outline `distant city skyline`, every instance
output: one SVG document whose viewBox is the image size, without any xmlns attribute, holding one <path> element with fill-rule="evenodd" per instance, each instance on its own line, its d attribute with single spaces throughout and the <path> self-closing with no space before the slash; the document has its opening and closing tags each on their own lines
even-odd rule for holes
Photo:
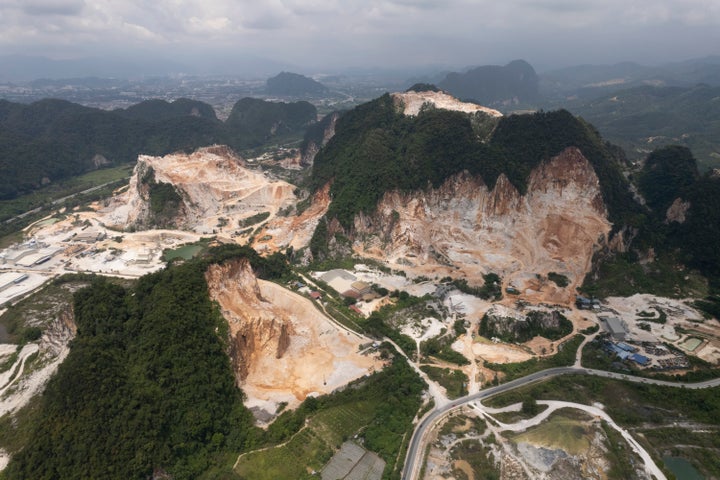
<svg viewBox="0 0 720 480">
<path fill-rule="evenodd" d="M 276 66 L 298 66 L 304 72 L 334 72 L 349 68 L 396 68 L 501 64 L 520 57 L 527 60 L 539 70 L 579 64 L 603 64 L 630 61 L 653 64 L 720 54 L 720 3 L 716 0 L 507 0 L 500 2 L 488 0 L 277 0 L 258 2 L 242 0 L 140 0 L 119 2 L 108 0 L 0 0 L 0 55 L 21 54 L 63 59 L 87 57 L 112 57 L 162 59 L 182 65 L 200 65 L 206 69 L 222 69 L 223 60 L 243 59 Z"/>
</svg>

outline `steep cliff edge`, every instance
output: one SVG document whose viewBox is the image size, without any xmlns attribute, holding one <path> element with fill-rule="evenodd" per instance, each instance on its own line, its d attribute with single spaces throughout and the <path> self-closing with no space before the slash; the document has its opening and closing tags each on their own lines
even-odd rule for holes
<svg viewBox="0 0 720 480">
<path fill-rule="evenodd" d="M 105 220 L 109 225 L 123 228 L 130 227 L 142 229 L 157 226 L 170 226 L 197 231 L 201 233 L 210 233 L 231 219 L 247 217 L 262 211 L 268 211 L 272 213 L 295 202 L 294 186 L 284 181 L 275 180 L 260 172 L 249 169 L 242 160 L 226 147 L 215 146 L 200 149 L 190 154 L 176 153 L 162 157 L 140 156 L 127 190 L 112 201 L 106 210 Z"/>
<path fill-rule="evenodd" d="M 292 325 L 286 317 L 273 315 L 274 307 L 262 297 L 260 287 L 248 261 L 243 259 L 223 265 L 212 265 L 205 275 L 210 289 L 211 298 L 220 304 L 223 316 L 227 319 L 230 327 L 230 354 L 238 383 L 242 383 L 250 374 L 250 366 L 256 364 L 262 356 L 266 356 L 270 358 L 281 359 L 290 345 L 290 335 L 294 333 Z"/>
<path fill-rule="evenodd" d="M 327 393 L 383 365 L 374 356 L 359 354 L 359 346 L 366 340 L 339 328 L 317 310 L 311 301 L 270 282 L 256 279 L 247 260 L 236 260 L 224 264 L 211 266 L 206 273 L 211 299 L 217 302 L 229 326 L 230 352 L 238 383 L 247 396 L 246 404 L 250 407 L 259 407 L 272 415 L 280 402 L 287 402 L 292 409 L 309 395 Z"/>
<path fill-rule="evenodd" d="M 355 218 L 355 249 L 358 253 L 385 261 L 398 268 L 408 269 L 423 275 L 461 275 L 471 283 L 482 284 L 481 275 L 493 270 L 522 291 L 532 288 L 537 274 L 544 275 L 551 271 L 561 272 L 570 278 L 572 286 L 581 282 L 590 265 L 594 250 L 604 244 L 611 227 L 603 201 L 598 178 L 589 162 L 577 148 L 568 148 L 559 155 L 543 163 L 530 174 L 527 192 L 524 196 L 501 174 L 492 190 L 480 178 L 463 173 L 451 177 L 439 187 L 408 193 L 396 190 L 385 193 L 374 215 L 359 214 Z M 544 291 L 557 300 L 569 298 L 571 290 L 563 291 L 546 284 Z"/>
</svg>

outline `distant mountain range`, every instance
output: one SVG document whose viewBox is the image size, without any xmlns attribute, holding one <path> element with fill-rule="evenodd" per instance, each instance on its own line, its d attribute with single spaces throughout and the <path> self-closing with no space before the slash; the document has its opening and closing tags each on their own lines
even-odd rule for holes
<svg viewBox="0 0 720 480">
<path fill-rule="evenodd" d="M 566 108 L 595 125 L 606 139 L 624 148 L 630 158 L 639 159 L 660 146 L 672 144 L 689 147 L 697 158 L 701 169 L 720 166 L 720 86 L 697 85 L 692 87 L 665 87 L 643 86 L 616 91 L 593 99 L 579 99 L 563 102 Z"/>
<path fill-rule="evenodd" d="M 538 77 L 532 66 L 524 60 L 515 60 L 504 66 L 489 65 L 476 67 L 464 73 L 451 72 L 437 85 L 456 97 L 463 100 L 472 100 L 483 105 L 492 106 L 513 105 L 531 103 L 538 100 Z"/>
<path fill-rule="evenodd" d="M 250 77 L 260 77 L 293 67 L 292 65 L 263 58 L 241 55 L 233 55 L 232 57 L 210 56 L 188 62 L 169 60 L 162 58 L 127 58 L 105 57 L 88 57 L 73 59 L 56 60 L 38 56 L 16 55 L 0 56 L 0 82 L 26 82 L 41 79 L 60 79 L 94 77 L 127 79 L 148 76 L 165 76 L 179 74 L 208 75 L 232 75 Z"/>
<path fill-rule="evenodd" d="M 598 97 L 617 90 L 646 85 L 690 87 L 700 84 L 707 84 L 713 86 L 720 86 L 720 56 L 713 56 L 656 66 L 648 66 L 630 62 L 626 62 L 609 65 L 580 65 L 547 72 L 540 75 L 540 92 L 546 99 L 587 98 Z"/>
<path fill-rule="evenodd" d="M 299 74 L 288 72 L 282 72 L 266 81 L 266 93 L 273 95 L 292 96 L 313 95 L 322 94 L 328 91 L 327 87 L 311 78 Z"/>
</svg>

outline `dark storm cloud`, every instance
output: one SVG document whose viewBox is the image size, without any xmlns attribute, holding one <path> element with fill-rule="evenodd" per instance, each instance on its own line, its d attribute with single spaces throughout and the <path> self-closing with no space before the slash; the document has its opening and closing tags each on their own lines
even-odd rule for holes
<svg viewBox="0 0 720 480">
<path fill-rule="evenodd" d="M 661 61 L 665 55 L 689 57 L 720 53 L 720 0 L 301 0 L 42 0 L 0 0 L 0 53 L 57 52 L 69 57 L 120 50 L 142 54 L 151 51 L 171 58 L 191 51 L 206 55 L 243 46 L 244 52 L 293 63 L 317 66 L 370 65 L 393 66 L 423 63 L 466 65 L 505 61 L 519 57 L 531 60 L 573 63 L 651 59 Z"/>
</svg>

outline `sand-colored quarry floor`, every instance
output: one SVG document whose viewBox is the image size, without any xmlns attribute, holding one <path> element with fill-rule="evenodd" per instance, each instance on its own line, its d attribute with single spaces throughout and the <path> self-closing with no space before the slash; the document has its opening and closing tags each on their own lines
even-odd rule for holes
<svg viewBox="0 0 720 480">
<path fill-rule="evenodd" d="M 247 398 L 246 405 L 251 408 L 260 409 L 271 415 L 275 413 L 279 404 L 286 401 L 288 408 L 295 408 L 309 395 L 327 394 L 354 380 L 383 367 L 383 363 L 372 349 L 367 347 L 371 340 L 340 327 L 322 313 L 311 300 L 269 281 L 257 280 L 257 289 L 252 285 L 254 280 L 241 273 L 218 282 L 210 281 L 211 295 L 218 301 L 230 324 L 231 335 L 240 335 L 248 339 L 242 347 L 246 350 L 242 354 L 249 364 L 243 366 L 247 374 L 240 384 Z M 285 333 L 289 341 L 284 351 L 277 346 L 285 343 L 280 338 Z"/>
</svg>

